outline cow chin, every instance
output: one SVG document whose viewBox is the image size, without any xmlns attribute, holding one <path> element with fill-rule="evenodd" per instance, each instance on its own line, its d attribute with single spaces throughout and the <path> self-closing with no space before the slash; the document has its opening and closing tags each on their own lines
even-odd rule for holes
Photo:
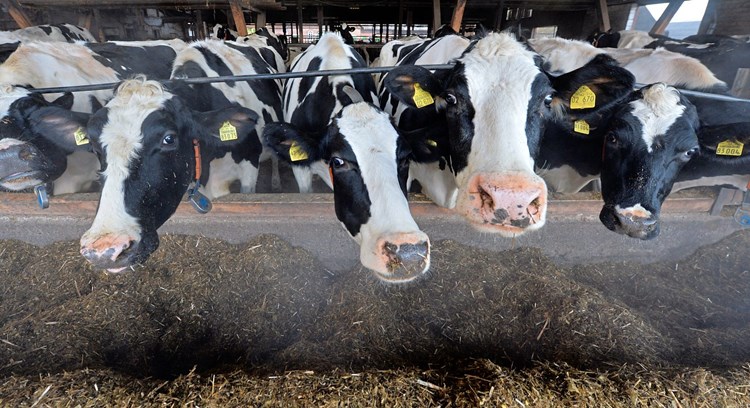
<svg viewBox="0 0 750 408">
<path fill-rule="evenodd" d="M 45 172 L 37 170 L 30 170 L 26 171 L 21 171 L 5 175 L 0 180 L 0 187 L 4 188 L 11 191 L 20 191 L 32 188 L 38 185 L 44 184 L 48 178 Z"/>
<path fill-rule="evenodd" d="M 382 282 L 390 284 L 401 284 L 413 281 L 421 277 L 430 269 L 430 241 L 426 234 L 418 231 L 406 233 L 395 233 L 382 236 L 375 241 L 364 239 L 360 249 L 360 260 L 363 265 L 372 271 L 375 276 Z"/>
<path fill-rule="evenodd" d="M 658 217 L 650 217 L 646 218 L 618 216 L 615 206 L 605 205 L 602 209 L 599 216 L 600 220 L 605 227 L 612 231 L 632 238 L 636 238 L 642 240 L 650 240 L 655 238 L 660 234 L 660 227 Z"/>
</svg>

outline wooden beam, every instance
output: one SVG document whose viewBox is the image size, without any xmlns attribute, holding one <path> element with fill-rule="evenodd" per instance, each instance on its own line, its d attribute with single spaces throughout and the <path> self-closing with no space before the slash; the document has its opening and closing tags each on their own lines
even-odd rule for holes
<svg viewBox="0 0 750 408">
<path fill-rule="evenodd" d="M 411 30 L 413 25 L 413 11 L 411 10 L 407 10 L 406 13 L 406 36 L 410 36 L 412 32 Z"/>
<path fill-rule="evenodd" d="M 399 0 L 398 5 L 398 24 L 395 30 L 394 31 L 394 38 L 399 38 L 403 36 L 402 30 L 403 22 L 404 9 L 403 0 Z"/>
<path fill-rule="evenodd" d="M 454 9 L 451 21 L 451 25 L 452 29 L 458 33 L 461 28 L 463 16 L 467 0 L 457 0 L 456 5 Z"/>
<path fill-rule="evenodd" d="M 649 33 L 653 35 L 663 35 L 665 31 L 667 26 L 681 6 L 684 0 L 671 0 L 667 7 L 661 16 L 656 22 L 652 28 Z"/>
<path fill-rule="evenodd" d="M 238 0 L 230 0 L 229 2 L 233 18 L 237 31 L 240 36 L 247 36 L 247 26 L 246 21 L 244 17 L 244 13 L 240 4 Z"/>
<path fill-rule="evenodd" d="M 257 12 L 256 17 L 255 26 L 256 30 L 266 27 L 267 23 L 267 15 L 265 11 L 259 11 L 261 12 Z"/>
<path fill-rule="evenodd" d="M 433 29 L 432 34 L 434 35 L 435 32 L 440 28 L 441 24 L 441 15 L 440 0 L 433 0 Z"/>
<path fill-rule="evenodd" d="M 608 32 L 611 28 L 610 18 L 609 16 L 607 0 L 596 0 L 595 4 L 596 8 L 596 12 L 599 25 L 599 32 Z"/>
<path fill-rule="evenodd" d="M 78 21 L 77 25 L 91 31 L 93 18 L 93 14 L 89 12 L 79 15 Z"/>
<path fill-rule="evenodd" d="M 494 30 L 498 30 L 498 31 L 502 29 L 504 16 L 504 0 L 499 0 L 495 11 L 494 22 Z"/>
<path fill-rule="evenodd" d="M 16 23 L 20 28 L 26 28 L 34 25 L 31 19 L 30 19 L 16 0 L 2 0 L 2 2 L 6 7 L 11 17 Z"/>
<path fill-rule="evenodd" d="M 698 30 L 697 34 L 701 35 L 706 34 L 712 34 L 715 27 L 716 21 L 716 5 L 718 2 L 718 0 L 709 0 L 706 7 L 703 17 Z"/>
<path fill-rule="evenodd" d="M 196 10 L 195 12 L 196 24 L 196 39 L 198 40 L 202 40 L 206 38 L 207 36 L 205 32 L 204 33 L 204 28 L 202 12 L 201 10 Z"/>
<path fill-rule="evenodd" d="M 104 34 L 100 12 L 97 8 L 92 10 L 93 18 L 93 22 L 94 32 L 91 33 L 96 36 L 98 41 L 105 42 L 106 40 L 105 34 Z"/>
</svg>

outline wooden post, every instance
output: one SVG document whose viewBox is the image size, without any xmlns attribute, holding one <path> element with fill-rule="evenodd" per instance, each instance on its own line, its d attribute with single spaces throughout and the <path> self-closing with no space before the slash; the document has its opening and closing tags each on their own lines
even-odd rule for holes
<svg viewBox="0 0 750 408">
<path fill-rule="evenodd" d="M 256 30 L 266 27 L 267 22 L 266 13 L 265 11 L 260 11 L 256 14 L 256 18 L 255 25 Z"/>
<path fill-rule="evenodd" d="M 26 28 L 34 25 L 32 21 L 26 14 L 16 0 L 2 0 L 2 3 L 6 6 L 11 17 L 20 28 Z"/>
<path fill-rule="evenodd" d="M 433 0 L 433 27 L 432 34 L 434 35 L 435 32 L 440 28 L 441 24 L 441 15 L 440 0 Z"/>
<path fill-rule="evenodd" d="M 411 10 L 407 10 L 406 15 L 406 36 L 410 36 L 412 32 L 413 20 L 413 11 Z"/>
<path fill-rule="evenodd" d="M 609 17 L 607 0 L 598 0 L 595 2 L 596 8 L 596 12 L 599 25 L 599 32 L 608 32 L 611 28 L 610 17 Z"/>
<path fill-rule="evenodd" d="M 98 41 L 105 42 L 106 40 L 101 22 L 100 12 L 98 8 L 93 8 L 92 12 L 93 14 L 93 22 L 95 30 L 95 33 L 91 33 L 96 36 Z"/>
<path fill-rule="evenodd" d="M 303 43 L 303 12 L 302 7 L 301 0 L 297 0 L 297 29 L 298 33 L 297 34 L 299 43 Z"/>
<path fill-rule="evenodd" d="M 685 0 L 671 0 L 667 7 L 660 18 L 656 22 L 648 34 L 657 35 L 663 35 L 665 31 L 667 26 L 678 10 L 684 1 Z"/>
<path fill-rule="evenodd" d="M 207 36 L 205 32 L 204 31 L 204 27 L 202 15 L 202 11 L 200 10 L 196 10 L 195 14 L 196 22 L 196 39 L 198 40 L 202 40 L 206 38 Z"/>
<path fill-rule="evenodd" d="M 78 25 L 90 31 L 92 27 L 92 23 L 93 17 L 92 13 L 86 13 L 81 15 L 80 15 L 78 19 Z"/>
<path fill-rule="evenodd" d="M 404 11 L 403 0 L 399 0 L 398 7 L 398 24 L 394 31 L 394 38 L 399 38 L 403 36 L 402 32 L 403 18 Z"/>
<path fill-rule="evenodd" d="M 467 0 L 457 0 L 456 5 L 454 9 L 451 21 L 451 25 L 452 29 L 458 33 L 461 29 L 463 16 Z"/>
<path fill-rule="evenodd" d="M 383 23 L 380 23 L 379 34 L 380 43 L 384 43 L 383 30 Z"/>
<path fill-rule="evenodd" d="M 503 25 L 504 13 L 503 14 L 504 8 L 504 0 L 499 0 L 497 7 L 495 11 L 494 22 L 494 30 L 501 30 Z"/>
<path fill-rule="evenodd" d="M 731 92 L 734 96 L 742 98 L 750 98 L 750 68 L 739 68 L 737 71 L 732 88 Z"/>
<path fill-rule="evenodd" d="M 319 38 L 323 35 L 324 15 L 324 10 L 322 6 L 317 6 L 317 20 L 319 32 Z"/>
<path fill-rule="evenodd" d="M 704 34 L 712 34 L 715 26 L 716 20 L 716 4 L 719 2 L 716 0 L 709 0 L 708 2 L 701 22 L 697 34 L 701 35 Z"/>
<path fill-rule="evenodd" d="M 386 24 L 385 41 L 386 42 L 390 41 L 389 40 L 389 28 L 390 24 Z"/>
<path fill-rule="evenodd" d="M 230 5 L 231 11 L 236 28 L 237 31 L 240 36 L 248 36 L 246 21 L 244 17 L 244 13 L 240 4 L 238 0 L 230 0 Z"/>
</svg>

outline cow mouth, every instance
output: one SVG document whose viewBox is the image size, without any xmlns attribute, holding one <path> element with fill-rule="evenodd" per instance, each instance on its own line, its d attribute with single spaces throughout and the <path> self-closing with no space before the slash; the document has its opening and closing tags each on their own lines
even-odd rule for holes
<svg viewBox="0 0 750 408">
<path fill-rule="evenodd" d="M 20 190 L 32 187 L 45 182 L 46 175 L 43 171 L 35 170 L 30 170 L 28 171 L 24 171 L 12 173 L 4 177 L 0 178 L 0 183 L 6 187 L 15 190 Z"/>
<path fill-rule="evenodd" d="M 149 239 L 147 234 L 142 240 L 133 242 L 129 247 L 120 252 L 114 260 L 104 257 L 94 260 L 89 260 L 96 268 L 103 269 L 110 273 L 120 273 L 127 270 L 128 268 L 132 269 L 135 265 L 139 265 L 146 261 L 149 257 L 158 247 L 159 243 L 158 236 L 154 239 Z"/>
<path fill-rule="evenodd" d="M 626 218 L 624 220 L 617 216 L 615 207 L 610 205 L 605 205 L 602 209 L 599 216 L 600 220 L 604 226 L 615 233 L 642 240 L 650 240 L 656 238 L 660 232 L 658 217 L 655 222 L 644 225 L 637 219 L 632 219 Z"/>
</svg>

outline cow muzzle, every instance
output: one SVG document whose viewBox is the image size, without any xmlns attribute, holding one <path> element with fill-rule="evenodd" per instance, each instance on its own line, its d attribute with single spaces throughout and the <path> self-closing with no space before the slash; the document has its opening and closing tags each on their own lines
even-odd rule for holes
<svg viewBox="0 0 750 408">
<path fill-rule="evenodd" d="M 362 246 L 360 259 L 363 265 L 374 272 L 375 276 L 383 282 L 396 284 L 410 282 L 420 277 L 428 271 L 430 264 L 430 244 L 428 236 L 421 232 L 411 232 L 409 233 L 396 233 L 380 237 L 376 242 L 374 250 Z"/>
<path fill-rule="evenodd" d="M 653 239 L 659 235 L 660 229 L 658 216 L 639 205 L 623 208 L 617 206 L 605 206 L 600 213 L 600 220 L 607 228 L 615 232 L 634 238 L 645 240 Z"/>
<path fill-rule="evenodd" d="M 33 145 L 18 141 L 6 142 L 0 144 L 0 186 L 13 191 L 23 190 L 47 182 L 47 173 L 44 168 L 40 153 Z"/>
<path fill-rule="evenodd" d="M 482 231 L 501 234 L 510 237 L 543 227 L 546 218 L 547 198 L 547 190 L 546 185 L 540 177 L 519 172 L 507 173 L 484 173 L 476 174 L 471 177 L 465 190 L 459 192 L 457 210 L 469 220 L 474 227 Z"/>
<path fill-rule="evenodd" d="M 125 269 L 143 261 L 158 247 L 158 236 L 154 245 L 150 240 L 137 240 L 133 237 L 123 234 L 115 234 L 113 233 L 91 238 L 86 235 L 81 239 L 81 244 L 80 253 L 85 258 L 96 268 L 105 269 L 110 272 L 115 273 L 121 272 Z"/>
</svg>

